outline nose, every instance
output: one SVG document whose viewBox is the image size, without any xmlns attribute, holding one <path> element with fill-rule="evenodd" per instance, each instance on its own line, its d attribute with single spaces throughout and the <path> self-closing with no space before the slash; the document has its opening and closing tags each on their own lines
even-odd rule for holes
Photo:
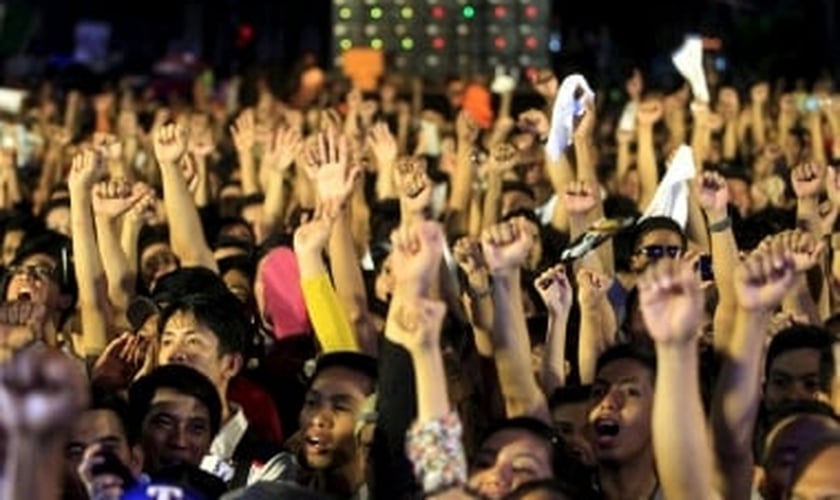
<svg viewBox="0 0 840 500">
<path fill-rule="evenodd" d="M 799 401 L 804 400 L 813 399 L 814 395 L 813 391 L 808 389 L 804 383 L 799 380 L 792 385 L 790 390 L 788 394 L 788 399 L 792 401 Z"/>
<path fill-rule="evenodd" d="M 603 408 L 613 410 L 620 410 L 623 406 L 624 398 L 620 391 L 616 390 L 610 390 L 604 397 L 599 405 Z"/>
<path fill-rule="evenodd" d="M 332 427 L 333 420 L 331 411 L 322 404 L 320 407 L 316 409 L 313 415 L 311 423 L 312 426 L 321 429 L 327 429 Z"/>
<path fill-rule="evenodd" d="M 184 425 L 175 425 L 169 436 L 168 444 L 171 449 L 178 450 L 182 450 L 187 448 L 187 441 L 186 430 Z"/>
</svg>

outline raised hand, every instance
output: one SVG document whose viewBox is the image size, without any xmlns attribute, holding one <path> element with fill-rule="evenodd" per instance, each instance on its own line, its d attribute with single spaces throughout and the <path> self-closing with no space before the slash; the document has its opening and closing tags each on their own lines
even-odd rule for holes
<svg viewBox="0 0 840 500">
<path fill-rule="evenodd" d="M 788 230 L 773 236 L 771 241 L 762 246 L 763 250 L 775 244 L 788 251 L 793 263 L 795 272 L 803 272 L 808 270 L 817 265 L 822 254 L 825 249 L 825 242 L 817 239 L 811 234 L 801 230 L 798 229 L 794 230 Z"/>
<path fill-rule="evenodd" d="M 93 136 L 93 146 L 95 150 L 105 158 L 109 160 L 118 160 L 122 157 L 123 147 L 122 143 L 115 135 L 101 132 L 95 132 Z"/>
<path fill-rule="evenodd" d="M 93 186 L 104 174 L 104 168 L 97 153 L 93 149 L 86 148 L 74 156 L 72 160 L 70 172 L 68 178 L 68 186 L 72 193 L 88 192 Z"/>
<path fill-rule="evenodd" d="M 495 225 L 485 230 L 482 235 L 482 247 L 484 256 L 492 275 L 508 274 L 517 270 L 524 265 L 538 235 L 534 231 L 530 221 L 522 217 L 517 218 Z"/>
<path fill-rule="evenodd" d="M 240 155 L 251 153 L 255 144 L 256 136 L 254 113 L 252 108 L 247 108 L 240 113 L 235 122 L 230 128 L 231 133 L 236 150 Z"/>
<path fill-rule="evenodd" d="M 154 148 L 155 157 L 160 165 L 165 166 L 173 166 L 179 164 L 185 155 L 187 148 L 187 132 L 181 125 L 173 124 L 167 124 L 160 127 L 155 133 Z"/>
<path fill-rule="evenodd" d="M 664 113 L 664 106 L 661 99 L 647 99 L 640 103 L 637 109 L 637 121 L 640 126 L 648 127 L 652 126 L 662 118 Z"/>
<path fill-rule="evenodd" d="M 840 174 L 839 176 L 837 167 L 829 166 L 826 170 L 826 190 L 827 196 L 831 203 L 836 208 L 840 208 Z"/>
<path fill-rule="evenodd" d="M 367 143 L 376 160 L 377 168 L 389 168 L 397 158 L 398 150 L 397 142 L 386 123 L 382 122 L 377 122 L 371 129 L 367 139 Z"/>
<path fill-rule="evenodd" d="M 725 178 L 716 172 L 706 171 L 697 180 L 697 192 L 699 204 L 709 217 L 711 222 L 719 221 L 727 216 L 727 206 L 729 202 L 729 192 L 727 183 Z"/>
<path fill-rule="evenodd" d="M 550 314 L 557 316 L 568 314 L 571 309 L 573 297 L 572 287 L 569 282 L 564 265 L 558 264 L 545 271 L 534 280 L 534 286 L 545 304 Z"/>
<path fill-rule="evenodd" d="M 577 273 L 576 278 L 578 289 L 578 300 L 581 306 L 585 308 L 597 306 L 601 300 L 606 299 L 609 289 L 612 284 L 612 278 L 586 268 L 581 268 Z"/>
<path fill-rule="evenodd" d="M 44 340 L 47 316 L 44 304 L 37 304 L 30 301 L 17 301 L 0 303 L 0 362 L 4 362 L 23 347 L 34 342 Z"/>
<path fill-rule="evenodd" d="M 814 163 L 804 163 L 793 168 L 791 175 L 792 187 L 798 199 L 813 198 L 818 197 L 823 187 L 826 171 L 825 167 Z"/>
<path fill-rule="evenodd" d="M 333 128 L 319 135 L 314 147 L 308 151 L 308 165 L 306 169 L 307 174 L 315 184 L 319 202 L 324 205 L 324 209 L 335 215 L 344 207 L 353 190 L 355 182 L 361 172 L 359 166 L 351 166 L 347 138 L 339 134 Z"/>
<path fill-rule="evenodd" d="M 92 369 L 91 378 L 93 383 L 116 390 L 127 388 L 145 362 L 146 354 L 150 344 L 148 340 L 139 335 L 135 335 L 130 332 L 126 332 L 111 341 L 96 361 Z"/>
<path fill-rule="evenodd" d="M 512 143 L 503 142 L 493 146 L 490 151 L 489 166 L 491 171 L 502 173 L 511 170 L 517 163 L 519 159 L 519 151 Z"/>
<path fill-rule="evenodd" d="M 442 326 L 446 311 L 445 302 L 423 298 L 419 298 L 410 301 L 398 300 L 390 307 L 385 329 L 385 336 L 391 341 L 402 346 L 410 352 L 418 352 L 439 346 Z"/>
<path fill-rule="evenodd" d="M 564 193 L 563 201 L 567 211 L 571 215 L 584 215 L 594 208 L 598 202 L 595 191 L 589 183 L 585 181 L 573 181 L 568 184 Z"/>
<path fill-rule="evenodd" d="M 274 140 L 269 142 L 268 148 L 264 151 L 261 164 L 262 168 L 268 168 L 275 172 L 280 173 L 285 172 L 300 155 L 303 151 L 303 139 L 299 131 L 293 128 L 285 127 L 277 130 L 274 136 Z"/>
<path fill-rule="evenodd" d="M 457 117 L 455 126 L 456 130 L 456 135 L 458 139 L 459 143 L 467 144 L 471 144 L 478 138 L 479 128 L 476 122 L 467 112 L 462 110 Z"/>
<path fill-rule="evenodd" d="M 457 239 L 453 248 L 453 257 L 456 263 L 466 276 L 469 285 L 474 291 L 481 292 L 488 290 L 490 285 L 489 271 L 483 255 L 480 242 L 478 238 L 467 236 Z"/>
<path fill-rule="evenodd" d="M 638 283 L 640 308 L 650 336 L 660 345 L 683 344 L 696 339 L 704 305 L 704 301 L 699 280 L 691 263 L 685 260 L 661 259 L 648 267 Z"/>
<path fill-rule="evenodd" d="M 296 254 L 303 255 L 316 255 L 320 258 L 321 254 L 326 246 L 335 219 L 330 212 L 319 207 L 311 219 L 299 226 L 295 231 L 293 239 L 294 250 Z"/>
<path fill-rule="evenodd" d="M 787 292 L 791 289 L 795 276 L 795 264 L 791 251 L 780 244 L 772 244 L 753 251 L 736 269 L 733 280 L 737 300 L 741 308 L 750 311 L 772 313 L 779 305 Z"/>
<path fill-rule="evenodd" d="M 768 101 L 770 89 L 768 82 L 760 82 L 750 87 L 750 95 L 752 103 L 756 105 L 762 105 Z"/>
<path fill-rule="evenodd" d="M 126 214 L 127 219 L 140 224 L 150 223 L 156 216 L 156 211 L 158 199 L 154 191 L 146 186 L 144 194 L 137 200 L 135 204 L 131 206 Z M 140 189 L 136 187 L 135 183 L 135 188 Z"/>
<path fill-rule="evenodd" d="M 83 372 L 71 358 L 55 349 L 42 346 L 33 346 L 19 352 L 11 361 L 0 366 L 0 421 L 8 436 L 36 438 L 44 438 L 71 425 L 75 418 L 87 405 L 88 394 L 87 383 Z"/>
<path fill-rule="evenodd" d="M 587 139 L 593 133 L 596 123 L 596 113 L 594 101 L 590 99 L 585 102 L 585 112 L 575 128 L 573 134 L 575 142 Z"/>
<path fill-rule="evenodd" d="M 403 208 L 410 213 L 421 213 L 429 204 L 431 200 L 431 181 L 426 172 L 426 163 L 424 159 L 415 157 L 405 156 L 398 159 L 395 163 L 395 182 L 400 199 L 404 202 Z"/>
<path fill-rule="evenodd" d="M 188 152 L 199 158 L 204 158 L 210 155 L 214 152 L 216 147 L 214 142 L 212 130 L 208 127 L 206 127 L 197 131 L 193 130 L 188 140 Z"/>
<path fill-rule="evenodd" d="M 92 202 L 94 214 L 112 220 L 118 218 L 126 212 L 136 203 L 152 189 L 142 183 L 133 184 L 123 179 L 118 180 L 104 181 L 96 184 L 93 189 L 93 193 Z"/>
<path fill-rule="evenodd" d="M 445 241 L 442 227 L 439 223 L 432 221 L 420 221 L 408 226 L 401 226 L 391 234 L 392 254 L 392 273 L 394 277 L 397 289 L 406 291 L 413 296 L 423 296 L 430 287 L 433 280 L 438 279 L 438 270 L 442 259 L 443 247 Z"/>
<path fill-rule="evenodd" d="M 736 119 L 739 113 L 740 109 L 739 97 L 737 91 L 732 87 L 722 87 L 719 92 L 718 99 L 718 111 L 726 121 L 730 121 Z"/>
</svg>

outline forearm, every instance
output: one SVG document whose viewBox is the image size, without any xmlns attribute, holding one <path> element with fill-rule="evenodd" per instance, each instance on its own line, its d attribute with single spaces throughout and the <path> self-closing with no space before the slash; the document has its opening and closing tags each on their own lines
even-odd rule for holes
<svg viewBox="0 0 840 500">
<path fill-rule="evenodd" d="M 371 324 L 367 306 L 368 302 L 364 283 L 350 228 L 350 217 L 345 209 L 334 224 L 332 229 L 328 246 L 328 251 L 335 290 L 349 318 L 356 336 L 364 351 L 370 354 L 374 354 L 376 350 L 376 337 Z"/>
<path fill-rule="evenodd" d="M 500 174 L 496 173 L 490 173 L 486 178 L 487 188 L 484 194 L 480 224 L 483 230 L 490 227 L 498 222 L 502 195 L 502 179 Z"/>
<path fill-rule="evenodd" d="M 816 303 L 811 295 L 805 273 L 798 274 L 790 291 L 786 294 L 782 303 L 782 311 L 790 315 L 795 318 L 807 318 L 808 322 L 812 324 L 821 324 L 820 315 Z"/>
<path fill-rule="evenodd" d="M 639 175 L 641 195 L 638 208 L 642 211 L 646 209 L 653 197 L 659 181 L 654 146 L 653 129 L 649 126 L 638 128 L 637 167 Z"/>
<path fill-rule="evenodd" d="M 251 152 L 240 152 L 238 154 L 238 159 L 240 167 L 243 196 L 247 196 L 260 193 L 261 191 L 258 176 L 256 163 L 254 156 Z"/>
<path fill-rule="evenodd" d="M 122 249 L 117 234 L 116 221 L 102 217 L 96 217 L 96 225 L 97 241 L 107 283 L 108 295 L 111 304 L 119 311 L 125 312 L 132 297 L 134 288 L 134 279 L 136 275 L 131 272 L 131 268 L 125 254 Z"/>
<path fill-rule="evenodd" d="M 11 499 L 52 500 L 58 500 L 61 496 L 62 487 L 61 482 L 64 465 L 63 452 L 64 445 L 62 437 L 54 435 L 40 439 L 27 436 L 21 436 L 9 435 L 8 440 L 5 463 L 5 469 L 2 479 L 2 498 Z"/>
<path fill-rule="evenodd" d="M 540 377 L 543 393 L 547 396 L 552 394 L 558 388 L 566 386 L 566 340 L 567 334 L 568 312 L 554 313 L 549 311 L 548 318 L 548 325 L 546 337 L 546 349 L 543 358 Z"/>
<path fill-rule="evenodd" d="M 753 145 L 758 148 L 763 147 L 766 142 L 766 134 L 763 110 L 761 105 L 753 103 L 750 109 L 751 118 L 750 125 L 750 131 L 752 135 Z"/>
<path fill-rule="evenodd" d="M 507 417 L 526 415 L 547 420 L 548 416 L 546 401 L 537 384 L 533 372 L 526 320 L 524 316 L 519 269 L 506 274 L 494 276 L 493 296 L 494 300 L 494 317 L 493 336 L 494 358 L 498 373 L 501 390 L 505 400 Z"/>
<path fill-rule="evenodd" d="M 700 395 L 698 357 L 696 341 L 685 344 L 667 345 L 657 344 L 657 374 L 655 386 L 653 409 L 653 443 L 658 475 L 664 497 L 705 500 L 716 497 L 713 490 L 713 460 Z"/>
<path fill-rule="evenodd" d="M 578 352 L 578 368 L 580 376 L 581 384 L 588 385 L 594 383 L 596 363 L 598 358 L 603 351 L 608 347 L 602 337 L 602 333 L 599 316 L 599 309 L 597 305 L 587 305 L 581 304 L 580 309 L 580 318 Z"/>
<path fill-rule="evenodd" d="M 301 287 L 307 312 L 313 327 L 314 332 L 323 352 L 340 351 L 359 351 L 359 343 L 353 333 L 350 321 L 333 287 L 328 274 L 324 271 L 320 276 L 310 276 L 306 277 L 301 273 Z"/>
<path fill-rule="evenodd" d="M 218 266 L 206 241 L 197 209 L 187 188 L 185 180 L 177 165 L 161 165 L 161 170 L 164 194 L 164 203 L 170 230 L 170 241 L 173 251 L 184 267 L 199 266 L 204 267 L 218 274 Z"/>
<path fill-rule="evenodd" d="M 457 154 L 457 165 L 455 173 L 452 180 L 452 191 L 449 203 L 449 210 L 458 213 L 465 213 L 467 209 L 471 190 L 471 185 L 473 176 L 471 155 L 472 153 L 471 144 L 465 144 L 463 139 L 459 139 Z"/>
<path fill-rule="evenodd" d="M 286 188 L 283 175 L 274 175 L 268 181 L 266 187 L 265 199 L 263 203 L 263 215 L 261 223 L 263 228 L 262 234 L 267 235 L 279 232 L 282 227 L 286 205 Z"/>
<path fill-rule="evenodd" d="M 411 353 L 414 369 L 417 403 L 417 423 L 423 423 L 433 421 L 447 415 L 451 409 L 446 389 L 447 385 L 441 352 L 439 346 L 430 346 L 424 349 Z"/>
<path fill-rule="evenodd" d="M 138 273 L 137 267 L 139 258 L 138 253 L 138 245 L 140 232 L 143 225 L 141 221 L 133 218 L 130 215 L 123 218 L 120 235 L 120 246 L 128 267 L 127 270 L 130 276 L 136 277 Z"/>
</svg>

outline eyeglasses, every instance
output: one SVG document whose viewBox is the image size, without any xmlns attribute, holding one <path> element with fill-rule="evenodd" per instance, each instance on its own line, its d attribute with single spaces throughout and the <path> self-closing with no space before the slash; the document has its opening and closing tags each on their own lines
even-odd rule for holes
<svg viewBox="0 0 840 500">
<path fill-rule="evenodd" d="M 682 248 L 678 246 L 662 245 L 650 245 L 639 248 L 635 254 L 643 255 L 652 260 L 657 260 L 667 256 L 671 258 L 677 258 L 682 252 Z"/>
<path fill-rule="evenodd" d="M 8 270 L 11 277 L 24 275 L 43 282 L 44 281 L 56 279 L 56 268 L 48 265 L 18 265 L 16 266 L 10 266 Z"/>
</svg>

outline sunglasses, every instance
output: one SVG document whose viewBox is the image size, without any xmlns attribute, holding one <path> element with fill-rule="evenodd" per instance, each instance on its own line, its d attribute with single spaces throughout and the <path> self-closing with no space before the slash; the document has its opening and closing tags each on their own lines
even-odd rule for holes
<svg viewBox="0 0 840 500">
<path fill-rule="evenodd" d="M 671 258 L 677 258 L 682 252 L 682 248 L 678 246 L 654 245 L 649 245 L 640 248 L 636 253 L 639 255 L 643 255 L 652 260 L 657 260 L 667 256 Z"/>
</svg>

